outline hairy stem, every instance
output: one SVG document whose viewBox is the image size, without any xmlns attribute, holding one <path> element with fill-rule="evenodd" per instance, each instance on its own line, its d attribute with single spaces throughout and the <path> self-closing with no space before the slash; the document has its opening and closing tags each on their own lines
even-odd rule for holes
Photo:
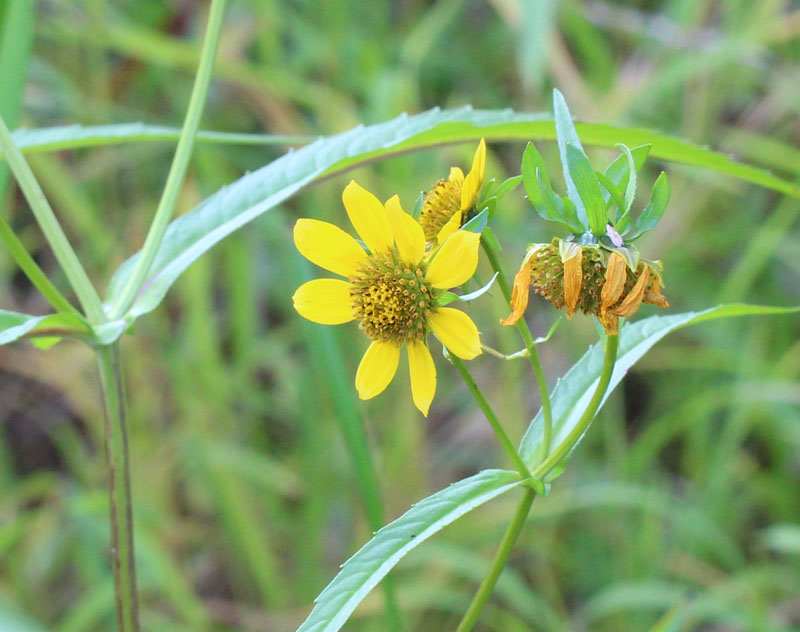
<svg viewBox="0 0 800 632">
<path fill-rule="evenodd" d="M 450 360 L 459 372 L 468 388 L 484 414 L 507 454 L 517 470 L 523 478 L 530 478 L 530 473 L 519 453 L 505 431 L 497 416 L 491 407 L 488 401 L 469 372 L 462 360 L 450 354 Z"/>
<path fill-rule="evenodd" d="M 550 397 L 546 379 L 538 354 L 535 341 L 525 320 L 521 318 L 516 325 L 528 352 L 528 356 L 534 373 L 540 396 L 544 424 L 543 433 L 542 458 L 546 457 L 549 452 L 552 434 L 552 414 Z M 509 283 L 503 272 L 495 246 L 496 240 L 490 228 L 486 226 L 484 230 L 485 238 L 481 239 L 481 244 L 493 270 L 497 273 L 497 281 L 506 300 L 510 305 L 512 293 Z"/>
<path fill-rule="evenodd" d="M 118 342 L 112 345 L 100 347 L 96 350 L 105 406 L 105 424 L 106 450 L 110 506 L 111 544 L 111 558 L 114 577 L 118 627 L 119 632 L 138 632 L 139 628 L 134 548 L 131 493 L 126 418 L 127 410 Z"/>
<path fill-rule="evenodd" d="M 121 318 L 133 302 L 144 282 L 161 243 L 174 210 L 179 192 L 185 177 L 208 92 L 223 22 L 226 0 L 212 0 L 209 17 L 194 85 L 181 134 L 161 199 L 149 231 L 135 265 L 118 298 L 111 310 L 112 318 Z"/>
</svg>

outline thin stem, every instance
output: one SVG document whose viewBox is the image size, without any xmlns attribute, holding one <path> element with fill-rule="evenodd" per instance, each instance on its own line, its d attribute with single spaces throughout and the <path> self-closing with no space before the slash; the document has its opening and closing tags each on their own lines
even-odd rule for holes
<svg viewBox="0 0 800 632">
<path fill-rule="evenodd" d="M 606 340 L 604 360 L 598 384 L 590 401 L 581 418 L 569 434 L 558 446 L 536 469 L 533 473 L 534 478 L 541 479 L 563 459 L 582 436 L 592 421 L 597 410 L 602 402 L 611 379 L 617 355 L 619 335 L 608 335 Z"/>
<path fill-rule="evenodd" d="M 185 177 L 208 92 L 223 21 L 226 0 L 212 0 L 207 27 L 204 39 L 197 73 L 183 127 L 161 199 L 151 226 L 133 270 L 111 310 L 112 318 L 120 318 L 131 305 L 142 286 L 150 269 L 174 211 L 178 194 Z"/>
<path fill-rule="evenodd" d="M 106 430 L 106 449 L 110 506 L 111 544 L 111 558 L 113 567 L 119 632 L 138 632 L 139 628 L 134 548 L 131 492 L 126 422 L 127 410 L 118 342 L 112 345 L 100 347 L 96 350 L 105 406 Z"/>
<path fill-rule="evenodd" d="M 544 424 L 542 448 L 542 459 L 548 455 L 550 447 L 553 426 L 551 404 L 546 378 L 536 348 L 536 343 L 524 318 L 520 318 L 516 325 L 528 352 L 530 361 L 535 377 L 540 396 Z M 497 281 L 506 300 L 510 305 L 512 293 L 511 288 L 500 264 L 499 257 L 494 245 L 496 241 L 490 227 L 484 229 L 485 236 L 481 241 L 482 246 L 493 269 L 497 274 Z"/>
<path fill-rule="evenodd" d="M 9 165 L 25 197 L 57 260 L 63 269 L 87 316 L 93 324 L 104 323 L 107 319 L 98 295 L 66 236 L 30 167 L 15 143 L 1 115 L 0 118 L 0 143 Z"/>
<path fill-rule="evenodd" d="M 27 277 L 56 311 L 63 312 L 78 313 L 76 308 L 60 292 L 44 273 L 29 253 L 9 224 L 0 215 L 0 239 L 15 262 Z"/>
<path fill-rule="evenodd" d="M 450 360 L 459 372 L 468 388 L 477 402 L 515 467 L 523 478 L 530 478 L 530 473 L 514 445 L 511 441 L 486 398 L 462 361 L 450 353 Z"/>
<path fill-rule="evenodd" d="M 533 489 L 526 487 L 514 516 L 506 531 L 490 567 L 459 625 L 456 632 L 470 632 L 478 619 L 479 615 L 492 592 L 505 566 L 528 515 L 536 494 Z"/>
</svg>

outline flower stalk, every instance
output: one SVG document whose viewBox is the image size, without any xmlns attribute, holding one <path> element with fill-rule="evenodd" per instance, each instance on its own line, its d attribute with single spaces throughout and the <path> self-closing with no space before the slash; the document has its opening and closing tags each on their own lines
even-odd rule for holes
<svg viewBox="0 0 800 632">
<path fill-rule="evenodd" d="M 102 387 L 105 413 L 105 436 L 110 508 L 111 544 L 111 558 L 114 578 L 118 628 L 119 632 L 138 632 L 139 628 L 134 546 L 132 508 L 127 427 L 127 408 L 120 357 L 119 343 L 96 348 L 98 364 Z"/>
</svg>

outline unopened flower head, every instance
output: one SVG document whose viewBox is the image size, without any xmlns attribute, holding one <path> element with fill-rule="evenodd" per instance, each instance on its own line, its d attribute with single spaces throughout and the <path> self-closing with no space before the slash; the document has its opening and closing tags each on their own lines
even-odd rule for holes
<svg viewBox="0 0 800 632">
<path fill-rule="evenodd" d="M 669 304 L 659 290 L 663 286 L 661 262 L 640 260 L 638 251 L 632 246 L 616 249 L 607 248 L 601 244 L 585 245 L 557 238 L 550 243 L 531 244 L 514 281 L 510 316 L 501 322 L 505 325 L 515 324 L 527 308 L 529 287 L 559 309 L 565 306 L 568 319 L 577 310 L 596 316 L 608 334 L 618 334 L 618 318 L 632 316 L 644 302 L 666 308 Z"/>
<path fill-rule="evenodd" d="M 420 215 L 420 221 L 426 240 L 433 243 L 441 243 L 464 224 L 475 205 L 479 193 L 483 185 L 486 157 L 486 144 L 482 138 L 474 154 L 471 170 L 466 176 L 459 167 L 452 167 L 448 178 L 439 180 L 430 191 L 425 194 Z"/>
<path fill-rule="evenodd" d="M 401 347 L 407 347 L 413 401 L 426 416 L 436 388 L 436 371 L 427 343 L 427 333 L 432 332 L 450 352 L 463 359 L 472 359 L 482 352 L 477 327 L 463 311 L 439 305 L 438 300 L 446 290 L 466 282 L 474 273 L 477 265 L 480 235 L 464 230 L 450 235 L 438 248 L 426 253 L 426 240 L 421 225 L 403 210 L 397 195 L 384 204 L 352 180 L 343 193 L 343 202 L 350 220 L 368 251 L 346 232 L 329 223 L 302 218 L 295 224 L 294 239 L 298 250 L 310 261 L 347 279 L 316 279 L 301 285 L 293 295 L 294 307 L 305 318 L 321 324 L 338 324 L 356 320 L 371 342 L 357 370 L 356 387 L 361 399 L 369 399 L 381 393 L 391 381 L 398 367 Z"/>
</svg>

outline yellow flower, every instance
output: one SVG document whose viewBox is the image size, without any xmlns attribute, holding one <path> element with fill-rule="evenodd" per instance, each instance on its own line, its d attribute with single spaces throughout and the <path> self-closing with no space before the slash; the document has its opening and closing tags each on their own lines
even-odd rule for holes
<svg viewBox="0 0 800 632">
<path fill-rule="evenodd" d="M 568 319 L 578 309 L 596 316 L 609 335 L 618 334 L 618 318 L 631 316 L 636 313 L 643 302 L 662 307 L 669 307 L 668 301 L 661 294 L 661 262 L 639 260 L 638 253 L 631 245 L 625 250 L 631 258 L 630 262 L 619 252 L 597 245 L 583 245 L 555 238 L 551 244 L 531 244 L 514 281 L 511 303 L 512 313 L 500 323 L 506 325 L 515 324 L 522 316 L 527 306 L 529 286 L 557 308 L 566 307 Z"/>
<path fill-rule="evenodd" d="M 460 168 L 452 166 L 448 179 L 440 179 L 429 192 L 425 195 L 420 215 L 420 221 L 427 241 L 441 244 L 445 239 L 461 227 L 469 212 L 475 205 L 478 194 L 483 185 L 486 157 L 486 147 L 485 140 L 481 139 L 473 157 L 472 167 L 466 178 Z"/>
<path fill-rule="evenodd" d="M 413 401 L 426 417 L 436 389 L 436 370 L 426 341 L 430 330 L 450 352 L 462 359 L 472 359 L 481 353 L 479 333 L 473 321 L 463 311 L 438 305 L 438 298 L 448 289 L 466 282 L 474 273 L 477 266 L 480 235 L 466 231 L 455 232 L 435 250 L 426 255 L 426 241 L 421 225 L 404 211 L 396 195 L 384 204 L 352 180 L 343 191 L 343 202 L 351 223 L 367 248 L 368 252 L 348 233 L 329 223 L 310 219 L 298 219 L 294 229 L 294 240 L 299 252 L 313 263 L 348 279 L 316 279 L 300 285 L 293 297 L 294 307 L 305 318 L 321 324 L 339 324 L 358 319 L 362 331 L 372 340 L 358 367 L 355 383 L 360 399 L 369 399 L 381 393 L 391 381 L 398 367 L 401 346 L 407 347 Z"/>
</svg>

